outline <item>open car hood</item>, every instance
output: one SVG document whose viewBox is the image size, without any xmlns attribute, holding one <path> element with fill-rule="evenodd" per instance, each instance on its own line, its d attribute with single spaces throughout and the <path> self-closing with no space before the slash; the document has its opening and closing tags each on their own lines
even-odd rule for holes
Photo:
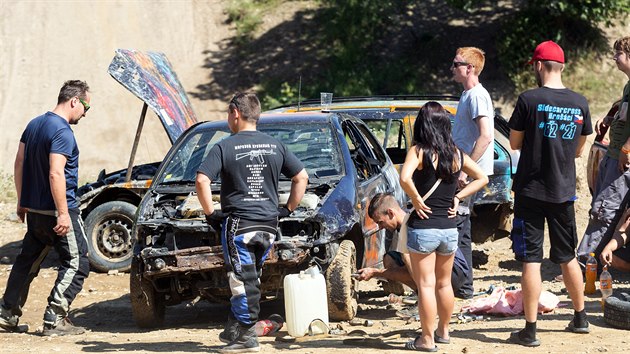
<svg viewBox="0 0 630 354">
<path fill-rule="evenodd" d="M 165 54 L 157 52 L 141 52 L 134 50 L 118 49 L 109 67 L 108 71 L 111 76 L 145 103 L 155 112 L 160 119 L 172 143 L 189 127 L 198 122 L 186 93 Z"/>
</svg>

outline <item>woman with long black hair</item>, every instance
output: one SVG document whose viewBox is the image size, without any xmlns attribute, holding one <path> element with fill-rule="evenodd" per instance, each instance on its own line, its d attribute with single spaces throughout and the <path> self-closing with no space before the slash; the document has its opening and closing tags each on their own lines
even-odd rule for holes
<svg viewBox="0 0 630 354">
<path fill-rule="evenodd" d="M 451 284 L 451 275 L 458 239 L 455 215 L 460 200 L 475 193 L 488 183 L 488 178 L 482 171 L 478 165 L 456 147 L 451 137 L 451 121 L 448 113 L 439 103 L 431 101 L 427 103 L 421 108 L 414 125 L 413 146 L 408 152 L 400 174 L 401 186 L 410 198 L 414 208 L 408 222 L 407 245 L 410 253 L 412 274 L 418 290 L 418 305 L 422 328 L 422 334 L 406 344 L 407 349 L 431 352 L 437 351 L 436 342 L 446 344 L 450 342 L 448 326 L 454 306 L 454 296 Z M 473 180 L 461 190 L 457 190 L 459 171 L 464 171 Z M 436 328 L 435 324 L 436 313 L 440 317 Z"/>
</svg>

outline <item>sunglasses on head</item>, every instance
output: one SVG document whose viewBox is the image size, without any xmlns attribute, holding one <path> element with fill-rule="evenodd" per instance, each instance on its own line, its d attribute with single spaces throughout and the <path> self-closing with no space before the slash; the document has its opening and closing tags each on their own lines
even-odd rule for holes
<svg viewBox="0 0 630 354">
<path fill-rule="evenodd" d="M 230 101 L 229 105 L 234 105 L 236 109 L 240 109 L 238 101 L 241 98 L 245 96 L 245 94 L 243 93 L 238 93 L 233 96 L 233 97 Z"/>
</svg>

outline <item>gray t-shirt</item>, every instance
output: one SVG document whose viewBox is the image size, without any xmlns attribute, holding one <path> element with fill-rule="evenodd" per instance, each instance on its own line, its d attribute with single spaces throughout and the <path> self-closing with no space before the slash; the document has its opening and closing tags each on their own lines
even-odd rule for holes
<svg viewBox="0 0 630 354">
<path fill-rule="evenodd" d="M 480 135 L 479 129 L 475 119 L 480 116 L 485 116 L 489 118 L 490 130 L 492 134 L 492 140 L 485 152 L 477 162 L 485 174 L 489 175 L 493 175 L 494 145 L 494 111 L 491 98 L 487 90 L 480 83 L 471 89 L 463 92 L 460 99 L 455 117 L 453 129 L 453 139 L 458 148 L 470 156 L 475 144 Z"/>
</svg>

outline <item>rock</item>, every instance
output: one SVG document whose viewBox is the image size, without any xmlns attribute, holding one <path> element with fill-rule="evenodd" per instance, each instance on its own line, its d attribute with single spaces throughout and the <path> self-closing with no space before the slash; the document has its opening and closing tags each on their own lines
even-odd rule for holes
<svg viewBox="0 0 630 354">
<path fill-rule="evenodd" d="M 118 273 L 118 270 L 109 270 L 107 274 L 110 275 L 118 275 L 119 271 Z"/>
</svg>

